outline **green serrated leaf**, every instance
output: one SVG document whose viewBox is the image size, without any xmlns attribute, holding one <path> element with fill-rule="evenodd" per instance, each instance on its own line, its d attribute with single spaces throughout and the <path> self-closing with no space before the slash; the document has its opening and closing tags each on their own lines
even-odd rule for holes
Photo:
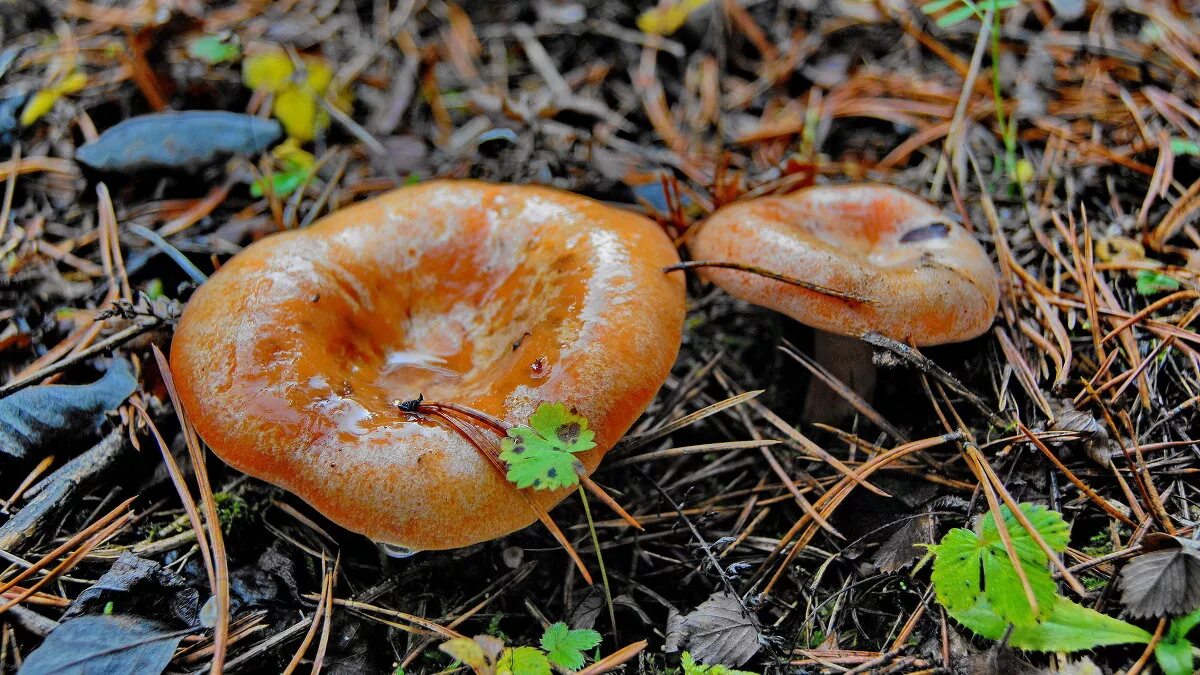
<svg viewBox="0 0 1200 675">
<path fill-rule="evenodd" d="M 984 544 L 974 532 L 959 527 L 949 531 L 938 545 L 931 547 L 936 556 L 931 576 L 939 602 L 949 610 L 964 610 L 971 607 L 981 592 L 982 557 L 984 553 Z"/>
<path fill-rule="evenodd" d="M 540 650 L 534 647 L 522 646 L 523 647 L 507 648 L 502 652 L 496 664 L 496 675 L 551 675 L 551 667 L 546 655 Z"/>
<path fill-rule="evenodd" d="M 1136 289 L 1139 294 L 1144 295 L 1151 295 L 1178 290 L 1181 284 L 1173 278 L 1156 270 L 1142 269 L 1137 272 L 1136 277 Z"/>
<path fill-rule="evenodd" d="M 1200 156 L 1200 144 L 1185 138 L 1174 137 L 1170 139 L 1170 146 L 1173 154 L 1178 155 L 1183 155 Z"/>
<path fill-rule="evenodd" d="M 595 447 L 594 431 L 590 430 L 586 418 L 569 410 L 561 403 L 550 404 L 542 403 L 529 418 L 529 426 L 519 425 L 511 427 L 506 438 L 502 440 L 500 458 L 510 466 L 506 478 L 520 488 L 557 489 L 575 486 L 585 469 L 582 463 L 573 455 Z"/>
<path fill-rule="evenodd" d="M 951 530 L 933 550 L 937 556 L 934 562 L 932 578 L 939 601 L 949 610 L 965 610 L 973 606 L 981 593 L 985 595 L 994 611 L 1005 621 L 1017 625 L 1032 625 L 1049 614 L 1054 603 L 1056 588 L 1047 566 L 1049 560 L 1034 539 L 1005 506 L 1001 509 L 1013 547 L 1038 604 L 1038 612 L 1033 612 L 1021 580 L 1013 566 L 992 514 L 988 514 L 980 521 L 978 533 L 962 529 Z M 1021 504 L 1021 511 L 1054 551 L 1064 551 L 1069 538 L 1069 527 L 1059 513 L 1041 506 Z"/>
<path fill-rule="evenodd" d="M 1032 651 L 1055 651 L 1072 652 L 1103 646 L 1131 643 L 1147 643 L 1151 637 L 1149 633 L 1138 627 L 1074 603 L 1064 597 L 1057 596 L 1049 615 L 1036 625 L 1015 626 L 1007 639 L 1010 646 Z M 1008 623 L 995 612 L 984 597 L 980 596 L 972 607 L 966 610 L 946 610 L 958 622 L 981 636 L 994 640 L 1002 639 L 1008 631 Z"/>
<path fill-rule="evenodd" d="M 237 44 L 228 41 L 217 35 L 205 35 L 191 41 L 187 47 L 187 53 L 189 57 L 203 62 L 212 65 L 235 60 L 240 56 L 240 50 Z"/>
<path fill-rule="evenodd" d="M 1037 602 L 1038 612 L 1033 612 L 1023 584 L 1006 552 L 1000 547 L 1000 551 L 990 550 L 984 557 L 985 596 L 997 614 L 1007 621 L 1019 626 L 1034 626 L 1040 619 L 1048 616 L 1054 604 L 1057 587 L 1045 565 L 1045 554 L 1040 565 L 1034 562 L 1027 563 L 1025 557 L 1020 557 L 1030 587 Z"/>
<path fill-rule="evenodd" d="M 1189 675 L 1194 672 L 1193 646 L 1187 635 L 1200 623 L 1200 607 L 1189 614 L 1175 618 L 1171 623 L 1167 633 L 1156 647 L 1155 654 L 1156 659 L 1165 675 Z"/>
<path fill-rule="evenodd" d="M 591 649 L 600 643 L 602 636 L 596 631 L 588 629 L 570 629 L 566 623 L 558 622 L 548 627 L 542 636 L 541 645 L 546 652 L 550 661 L 554 664 L 570 670 L 578 670 L 584 665 L 585 661 L 583 650 Z"/>
</svg>

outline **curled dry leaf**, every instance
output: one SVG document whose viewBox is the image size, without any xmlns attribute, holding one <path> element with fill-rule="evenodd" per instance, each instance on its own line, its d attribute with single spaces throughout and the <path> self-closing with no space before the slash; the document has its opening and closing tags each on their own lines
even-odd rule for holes
<svg viewBox="0 0 1200 675">
<path fill-rule="evenodd" d="M 169 631 L 165 625 L 153 620 L 138 616 L 113 614 L 82 617 L 64 622 L 54 629 L 42 644 L 29 654 L 20 671 L 23 675 L 58 675 L 94 673 L 137 673 L 151 675 L 163 672 L 187 631 Z"/>
<path fill-rule="evenodd" d="M 925 514 L 911 519 L 891 535 L 880 547 L 876 553 L 873 561 L 880 571 L 890 574 L 901 570 L 911 565 L 927 551 L 921 544 L 934 544 L 935 533 L 934 516 Z"/>
<path fill-rule="evenodd" d="M 109 172 L 128 172 L 158 169 L 193 170 L 232 155 L 256 155 L 262 153 L 282 136 L 282 128 L 278 122 L 226 111 L 187 111 L 149 114 L 128 119 L 105 131 L 98 139 L 79 148 L 74 156 L 78 162 L 98 171 Z"/>
<path fill-rule="evenodd" d="M 756 618 L 744 609 L 738 598 L 720 590 L 682 619 L 683 645 L 699 662 L 723 664 L 735 667 L 740 666 L 750 660 L 760 650 L 762 642 Z"/>
<path fill-rule="evenodd" d="M 126 550 L 96 582 L 78 595 L 63 615 L 63 620 L 102 613 L 105 606 L 110 602 L 122 612 L 149 615 L 170 619 L 174 627 L 199 627 L 199 593 L 178 574 L 154 561 L 142 559 Z"/>
<path fill-rule="evenodd" d="M 1182 615 L 1200 607 L 1200 543 L 1172 536 L 1168 547 L 1137 556 L 1126 565 L 1121 574 L 1121 601 L 1130 617 L 1141 618 Z"/>
<path fill-rule="evenodd" d="M 55 385 L 33 386 L 0 399 L 0 461 L 30 459 L 41 449 L 64 438 L 94 432 L 104 421 L 106 412 L 116 408 L 135 390 L 137 383 L 131 363 L 124 360 L 114 360 L 103 377 L 89 385 Z"/>
<path fill-rule="evenodd" d="M 1073 432 L 1079 434 L 1083 448 L 1088 458 L 1099 464 L 1107 466 L 1113 451 L 1118 450 L 1112 441 L 1106 428 L 1092 415 L 1086 412 L 1076 410 L 1069 400 L 1063 400 L 1057 417 L 1053 422 L 1049 430 Z"/>
</svg>

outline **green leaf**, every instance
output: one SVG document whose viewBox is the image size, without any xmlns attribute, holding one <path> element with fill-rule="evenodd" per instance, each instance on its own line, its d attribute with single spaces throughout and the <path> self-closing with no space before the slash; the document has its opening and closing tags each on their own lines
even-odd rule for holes
<svg viewBox="0 0 1200 675">
<path fill-rule="evenodd" d="M 1165 675 L 1191 675 L 1194 671 L 1193 667 L 1194 663 L 1192 652 L 1193 648 L 1190 642 L 1186 640 L 1177 641 L 1163 640 L 1155 647 L 1155 658 Z"/>
<path fill-rule="evenodd" d="M 959 527 L 949 531 L 938 545 L 931 547 L 936 556 L 934 561 L 931 579 L 934 585 L 938 601 L 949 610 L 965 610 L 973 606 L 981 591 L 981 574 L 984 549 L 983 543 L 974 532 Z"/>
<path fill-rule="evenodd" d="M 1185 138 L 1174 137 L 1170 139 L 1170 147 L 1174 155 L 1183 155 L 1200 156 L 1200 144 Z"/>
<path fill-rule="evenodd" d="M 554 664 L 572 670 L 578 670 L 584 665 L 585 661 L 583 650 L 592 649 L 600 643 L 602 636 L 596 631 L 588 629 L 570 629 L 566 623 L 560 622 L 548 626 L 541 639 L 541 646 L 546 651 L 550 661 Z"/>
<path fill-rule="evenodd" d="M 1008 622 L 1019 625 L 1032 625 L 1049 613 L 1056 591 L 1055 585 L 1047 567 L 1049 560 L 1034 539 L 1005 506 L 1001 509 L 1013 547 L 1038 604 L 1038 613 L 1032 612 L 1025 590 L 1000 536 L 994 517 L 990 513 L 981 520 L 978 534 L 964 529 L 952 529 L 933 550 L 936 555 L 932 576 L 939 601 L 950 610 L 964 610 L 974 605 L 980 593 L 985 594 L 995 612 Z M 1069 536 L 1069 527 L 1058 513 L 1040 506 L 1024 504 L 1019 508 L 1054 551 L 1065 551 Z"/>
<path fill-rule="evenodd" d="M 187 53 L 189 57 L 203 62 L 210 65 L 236 60 L 241 54 L 238 45 L 217 35 L 205 35 L 191 41 L 187 47 Z"/>
<path fill-rule="evenodd" d="M 542 403 L 529 418 L 529 426 L 519 425 L 511 427 L 501 445 L 500 459 L 509 465 L 507 479 L 519 488 L 556 489 L 575 486 L 585 470 L 583 464 L 573 455 L 595 447 L 594 431 L 590 430 L 585 418 L 569 410 L 561 403 L 550 404 Z"/>
<path fill-rule="evenodd" d="M 681 665 L 683 669 L 683 675 L 758 675 L 752 672 L 732 669 L 722 665 L 705 665 L 697 663 L 689 652 L 685 651 L 682 655 L 681 660 Z"/>
<path fill-rule="evenodd" d="M 1045 555 L 1041 556 L 1043 562 L 1028 561 L 1024 556 L 1020 556 L 1022 567 L 1038 607 L 1038 613 L 1033 612 L 1024 586 L 1011 561 L 1001 545 L 998 551 L 990 548 L 984 559 L 985 596 L 997 614 L 1014 625 L 1036 625 L 1037 621 L 1048 616 L 1055 601 L 1056 587 L 1052 577 L 1045 565 Z M 1014 536 L 1014 549 L 1016 544 Z"/>
<path fill-rule="evenodd" d="M 955 0 L 948 2 L 931 2 L 921 7 L 925 14 L 933 14 L 957 4 L 961 4 L 961 6 L 937 19 L 936 24 L 943 28 L 953 26 L 974 16 L 982 21 L 989 6 L 995 6 L 995 13 L 1014 7 L 1018 4 L 1018 0 L 986 0 L 977 4 L 969 0 Z"/>
<path fill-rule="evenodd" d="M 942 11 L 959 2 L 959 0 L 934 0 L 921 6 L 921 11 L 926 14 L 934 14 Z"/>
<path fill-rule="evenodd" d="M 1189 675 L 1194 672 L 1193 646 L 1187 636 L 1200 622 L 1200 607 L 1189 614 L 1175 618 L 1170 625 L 1166 635 L 1156 647 L 1155 656 L 1165 675 Z"/>
<path fill-rule="evenodd" d="M 1074 603 L 1064 597 L 1057 596 L 1047 617 L 1034 625 L 1015 625 L 1008 639 L 1009 646 L 1032 651 L 1055 651 L 1072 652 L 1103 646 L 1131 643 L 1147 643 L 1151 637 L 1149 633 L 1138 627 Z M 980 596 L 972 607 L 966 610 L 946 610 L 958 622 L 981 636 L 994 640 L 1002 639 L 1007 632 L 1009 623 L 995 612 L 985 597 Z"/>
<path fill-rule="evenodd" d="M 270 176 L 273 193 L 276 197 L 283 198 L 293 194 L 309 178 L 309 169 L 301 167 L 296 167 L 291 169 L 274 173 Z M 255 180 L 251 185 L 250 192 L 253 197 L 258 198 L 266 194 L 266 177 Z"/>
<path fill-rule="evenodd" d="M 503 651 L 496 665 L 496 675 L 551 675 L 551 667 L 546 655 L 540 650 L 534 647 L 522 646 L 523 647 L 508 648 Z"/>
<path fill-rule="evenodd" d="M 1160 293 L 1174 291 L 1180 289 L 1180 283 L 1173 278 L 1156 270 L 1142 269 L 1137 272 L 1136 279 L 1136 289 L 1139 294 L 1144 295 L 1152 295 Z"/>
</svg>

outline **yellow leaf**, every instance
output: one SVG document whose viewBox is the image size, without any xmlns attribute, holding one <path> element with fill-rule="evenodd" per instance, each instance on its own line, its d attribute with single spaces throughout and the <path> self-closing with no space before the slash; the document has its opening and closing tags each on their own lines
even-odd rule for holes
<svg viewBox="0 0 1200 675">
<path fill-rule="evenodd" d="M 53 88 L 61 94 L 74 93 L 82 90 L 87 85 L 87 75 L 80 71 L 75 71 L 69 75 L 61 82 Z"/>
<path fill-rule="evenodd" d="M 301 143 L 313 140 L 318 130 L 328 125 L 328 116 L 320 108 L 312 93 L 296 87 L 290 87 L 278 93 L 273 106 L 273 114 L 282 124 L 287 134 Z"/>
<path fill-rule="evenodd" d="M 639 29 L 646 33 L 661 35 L 670 35 L 682 27 L 690 15 L 708 4 L 710 0 L 675 0 L 664 6 L 658 6 L 642 13 L 637 19 L 637 25 Z"/>
<path fill-rule="evenodd" d="M 299 169 L 308 169 L 313 167 L 316 162 L 316 158 L 310 153 L 300 148 L 299 143 L 294 137 L 290 137 L 274 148 L 272 154 L 286 166 L 288 166 Z"/>
<path fill-rule="evenodd" d="M 61 96 L 60 92 L 57 89 L 51 88 L 37 92 L 27 103 L 20 117 L 20 122 L 22 126 L 29 126 L 35 122 L 50 111 Z"/>
<path fill-rule="evenodd" d="M 305 57 L 304 62 L 307 74 L 304 84 L 318 94 L 324 94 L 333 79 L 334 73 L 326 61 L 317 57 Z"/>
<path fill-rule="evenodd" d="M 485 655 L 481 647 L 472 639 L 464 637 L 450 640 L 439 645 L 439 649 L 471 668 L 478 673 L 487 671 L 488 665 Z"/>
<path fill-rule="evenodd" d="M 243 61 L 243 82 L 248 88 L 264 90 L 273 93 L 279 93 L 291 85 L 290 81 L 295 71 L 293 64 L 287 54 L 281 51 L 272 51 L 249 56 Z"/>
</svg>

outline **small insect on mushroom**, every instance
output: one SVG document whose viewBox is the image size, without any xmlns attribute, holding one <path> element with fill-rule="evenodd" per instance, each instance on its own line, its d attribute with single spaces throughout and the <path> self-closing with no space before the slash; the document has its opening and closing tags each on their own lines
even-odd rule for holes
<svg viewBox="0 0 1200 675">
<path fill-rule="evenodd" d="M 494 462 L 435 411 L 471 410 L 480 419 L 523 425 L 542 403 L 564 403 L 589 421 L 595 445 L 572 456 L 588 474 L 641 413 L 667 377 L 679 347 L 685 311 L 683 279 L 660 272 L 679 258 L 669 238 L 649 219 L 554 189 L 463 181 L 436 181 L 400 189 L 338 212 L 309 227 L 265 238 L 232 258 L 197 291 L 183 312 L 171 351 L 171 364 L 182 402 L 202 438 L 232 466 L 294 492 L 339 525 L 405 551 L 455 548 L 502 536 L 537 520 L 529 498 L 546 510 L 570 494 L 570 490 L 519 490 Z M 572 255 L 572 266 L 555 266 L 566 251 Z M 418 398 L 397 401 L 396 392 L 415 392 Z"/>
</svg>

